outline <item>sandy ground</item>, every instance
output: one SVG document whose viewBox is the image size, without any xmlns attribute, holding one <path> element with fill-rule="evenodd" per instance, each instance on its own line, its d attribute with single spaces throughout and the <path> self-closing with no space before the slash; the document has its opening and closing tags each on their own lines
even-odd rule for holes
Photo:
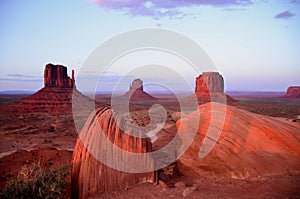
<svg viewBox="0 0 300 199">
<path fill-rule="evenodd" d="M 44 161 L 49 165 L 58 165 L 71 161 L 72 152 L 66 149 L 73 149 L 77 135 L 72 120 L 72 115 L 68 114 L 62 115 L 43 113 L 18 113 L 2 112 L 0 106 L 0 134 L 1 138 L 0 143 L 0 187 L 3 188 L 6 182 L 16 176 L 18 171 L 23 165 L 27 165 L 40 160 Z M 256 180 L 236 180 L 229 178 L 191 178 L 175 176 L 168 185 L 162 182 L 157 185 L 148 183 L 134 186 L 122 191 L 119 191 L 96 197 L 97 198 L 159 198 L 265 198 L 300 198 L 300 176 L 296 175 L 292 176 L 284 175 L 285 176 L 268 177 Z M 233 105 L 250 111 L 267 115 L 277 116 L 287 118 L 294 118 L 300 115 L 300 101 L 295 100 L 287 101 L 267 99 L 258 101 L 251 99 L 239 97 L 240 101 Z M 159 133 L 166 135 L 160 141 L 154 144 L 154 151 L 168 143 L 174 136 L 176 118 L 172 118 L 172 114 L 179 111 L 178 102 L 172 101 L 164 101 L 168 109 L 168 119 L 164 130 Z M 132 112 L 132 117 L 142 125 L 146 125 L 148 116 L 145 110 Z M 137 104 L 142 107 L 147 107 L 147 104 Z M 138 119 L 142 117 L 145 121 L 142 122 Z M 13 101 L 13 97 L 9 97 L 9 101 Z M 55 126 L 53 131 L 51 126 Z"/>
<path fill-rule="evenodd" d="M 177 199 L 187 198 L 192 199 L 198 199 L 235 198 L 300 198 L 300 176 L 274 176 L 252 181 L 246 180 L 237 180 L 226 178 L 184 178 L 184 177 L 176 179 L 177 183 L 175 183 L 176 187 L 168 187 L 163 184 L 155 185 L 148 183 L 135 186 L 122 191 L 115 192 L 92 198 L 107 198 L 114 199 L 112 198 L 129 199 L 131 198 L 148 199 L 164 198 Z"/>
</svg>

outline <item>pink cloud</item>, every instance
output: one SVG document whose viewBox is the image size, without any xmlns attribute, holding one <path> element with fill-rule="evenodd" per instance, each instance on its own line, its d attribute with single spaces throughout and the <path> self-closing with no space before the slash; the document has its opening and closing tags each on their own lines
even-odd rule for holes
<svg viewBox="0 0 300 199">
<path fill-rule="evenodd" d="M 274 18 L 279 19 L 288 19 L 296 15 L 288 10 L 285 11 L 280 13 L 274 16 Z"/>
<path fill-rule="evenodd" d="M 178 8 L 185 7 L 206 5 L 207 6 L 219 7 L 238 6 L 243 6 L 247 5 L 252 4 L 252 0 L 94 0 L 92 1 L 101 7 L 110 9 L 123 11 L 129 15 L 138 16 L 149 16 L 158 19 L 162 17 L 177 18 L 183 18 L 185 14 L 181 12 Z"/>
</svg>

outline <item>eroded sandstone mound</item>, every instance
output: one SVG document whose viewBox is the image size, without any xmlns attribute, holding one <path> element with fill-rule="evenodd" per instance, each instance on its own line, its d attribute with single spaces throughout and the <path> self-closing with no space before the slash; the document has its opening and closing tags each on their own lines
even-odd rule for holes
<svg viewBox="0 0 300 199">
<path fill-rule="evenodd" d="M 96 110 L 92 112 L 84 126 L 76 143 L 74 150 L 72 161 L 73 166 L 71 179 L 72 183 L 72 198 L 85 198 L 105 193 L 111 191 L 124 189 L 135 184 L 146 182 L 155 182 L 155 172 L 139 173 L 138 169 L 134 169 L 134 171 L 126 172 L 133 168 L 139 168 L 141 169 L 154 166 L 152 159 L 147 156 L 143 156 L 143 158 L 135 158 L 135 154 L 145 154 L 151 150 L 151 143 L 149 138 L 141 138 L 139 132 L 127 125 L 122 118 L 116 120 L 111 109 L 105 107 Z M 128 134 L 129 133 L 134 133 L 135 137 Z"/>
<path fill-rule="evenodd" d="M 208 103 L 203 105 L 199 106 L 200 120 L 196 135 L 191 146 L 178 161 L 178 169 L 183 175 L 196 176 L 220 176 L 236 178 L 255 178 L 263 176 L 269 176 L 287 174 L 294 174 L 300 172 L 300 124 L 291 122 L 284 119 L 265 116 L 260 115 L 219 103 Z M 178 121 L 176 125 L 179 130 L 179 134 L 182 139 L 189 139 L 189 129 L 196 128 L 190 125 L 197 113 L 193 112 L 183 119 Z M 212 150 L 205 157 L 205 153 L 209 150 L 209 146 L 213 146 Z M 204 147 L 200 150 L 204 142 Z M 220 137 L 217 136 L 220 132 Z"/>
<path fill-rule="evenodd" d="M 300 98 L 300 86 L 290 86 L 287 90 L 286 95 L 285 93 L 285 97 L 296 98 Z"/>
<path fill-rule="evenodd" d="M 147 93 L 143 90 L 143 81 L 140 79 L 136 79 L 131 83 L 130 88 L 131 89 L 127 92 L 125 94 L 126 97 L 130 97 L 130 101 L 142 101 L 153 100 L 157 99 Z"/>
</svg>

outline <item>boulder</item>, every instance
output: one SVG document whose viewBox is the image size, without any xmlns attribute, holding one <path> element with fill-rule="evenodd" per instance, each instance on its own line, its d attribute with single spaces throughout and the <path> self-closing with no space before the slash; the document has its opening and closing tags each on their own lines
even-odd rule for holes
<svg viewBox="0 0 300 199">
<path fill-rule="evenodd" d="M 136 184 L 147 182 L 155 182 L 157 179 L 157 174 L 154 172 L 154 161 L 145 153 L 152 151 L 152 146 L 149 138 L 142 138 L 137 130 L 130 127 L 122 118 L 124 117 L 117 118 L 111 109 L 104 107 L 92 112 L 84 126 L 75 145 L 72 161 L 71 186 L 72 193 L 72 198 L 86 198 L 100 195 L 112 191 L 125 189 Z M 153 170 L 146 172 L 140 172 L 138 169 L 142 170 L 147 167 L 153 168 Z M 132 154 L 144 154 L 141 160 Z M 134 171 L 129 170 L 134 166 Z M 135 133 L 134 137 L 129 133 Z"/>
<path fill-rule="evenodd" d="M 289 174 L 296 174 L 300 172 L 300 124 L 289 121 L 279 118 L 264 116 L 219 103 L 212 102 L 198 106 L 198 112 L 192 112 L 186 118 L 179 120 L 176 124 L 178 130 L 178 134 L 181 139 L 191 139 L 190 131 L 196 127 L 193 123 L 196 117 L 200 115 L 199 123 L 196 134 L 191 144 L 188 149 L 180 158 L 177 162 L 177 169 L 180 174 L 187 176 L 227 177 L 243 179 L 252 178 L 259 178 L 263 176 L 271 176 Z"/>
</svg>

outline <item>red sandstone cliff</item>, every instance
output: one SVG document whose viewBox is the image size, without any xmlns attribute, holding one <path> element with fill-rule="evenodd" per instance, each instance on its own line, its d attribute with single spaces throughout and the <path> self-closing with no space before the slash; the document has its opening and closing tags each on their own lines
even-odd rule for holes
<svg viewBox="0 0 300 199">
<path fill-rule="evenodd" d="M 74 70 L 72 70 L 72 78 L 68 77 L 67 72 L 67 67 L 60 65 L 46 64 L 44 71 L 44 87 L 32 95 L 28 97 L 24 98 L 19 101 L 12 103 L 1 108 L 11 112 L 53 112 L 72 113 L 72 97 L 76 95 L 76 100 L 82 102 L 81 104 L 83 104 L 87 101 L 94 103 L 94 101 L 81 93 L 76 89 L 74 77 Z M 78 101 L 77 104 L 80 104 Z"/>
<path fill-rule="evenodd" d="M 285 97 L 296 98 L 300 98 L 300 86 L 290 86 L 287 90 L 286 95 L 285 93 Z"/>
<path fill-rule="evenodd" d="M 67 67 L 60 65 L 54 65 L 50 63 L 45 66 L 44 73 L 44 87 L 52 87 L 69 88 L 73 88 L 75 85 L 74 74 L 74 70 L 72 70 L 72 80 L 67 74 Z"/>
<path fill-rule="evenodd" d="M 224 93 L 224 80 L 222 76 L 217 72 L 204 72 L 196 78 L 196 82 L 195 91 L 196 95 L 208 95 L 211 93 Z"/>
<path fill-rule="evenodd" d="M 198 101 L 199 104 L 203 104 L 209 102 L 219 102 L 223 103 L 236 101 L 233 98 L 228 95 L 224 93 L 224 80 L 222 76 L 217 72 L 204 72 L 196 78 L 195 85 L 195 94 L 187 99 L 191 99 L 190 100 L 194 97 L 195 97 L 199 100 Z"/>
<path fill-rule="evenodd" d="M 136 131 L 136 130 L 127 126 L 121 118 L 117 121 L 115 120 L 111 109 L 103 107 L 92 112 L 84 126 L 76 143 L 74 150 L 72 161 L 72 172 L 71 176 L 72 186 L 72 198 L 86 198 L 107 192 L 116 190 L 120 190 L 139 183 L 155 181 L 155 172 L 143 173 L 135 173 L 125 172 L 111 168 L 97 159 L 101 159 L 107 162 L 112 161 L 112 165 L 119 166 L 123 168 L 131 167 L 135 166 L 141 168 L 152 165 L 153 161 L 147 157 L 142 161 L 139 159 L 132 159 L 128 152 L 136 154 L 139 153 L 145 153 L 151 151 L 151 143 L 149 137 L 148 139 L 131 136 L 127 133 Z M 118 153 L 116 149 L 121 149 L 122 153 Z M 109 143 L 113 145 L 115 148 L 111 148 Z M 141 132 L 134 132 L 138 134 Z M 92 149 L 93 153 L 90 152 Z"/>
<path fill-rule="evenodd" d="M 178 168 L 181 174 L 188 176 L 210 176 L 240 178 L 257 178 L 263 176 L 272 176 L 286 174 L 294 174 L 300 171 L 300 124 L 283 119 L 264 116 L 219 103 L 209 103 L 199 106 L 200 120 L 198 127 L 198 131 L 190 147 L 178 161 Z M 179 136 L 183 139 L 189 139 L 189 133 L 195 126 L 191 125 L 195 115 L 195 112 L 188 115 L 186 118 L 179 120 L 176 124 Z M 203 158 L 199 158 L 199 154 L 204 153 L 215 140 L 216 142 L 209 154 Z M 200 152 L 200 148 L 203 144 L 205 135 L 207 135 L 206 141 L 207 145 Z M 220 131 L 220 137 L 217 136 Z"/>
</svg>

